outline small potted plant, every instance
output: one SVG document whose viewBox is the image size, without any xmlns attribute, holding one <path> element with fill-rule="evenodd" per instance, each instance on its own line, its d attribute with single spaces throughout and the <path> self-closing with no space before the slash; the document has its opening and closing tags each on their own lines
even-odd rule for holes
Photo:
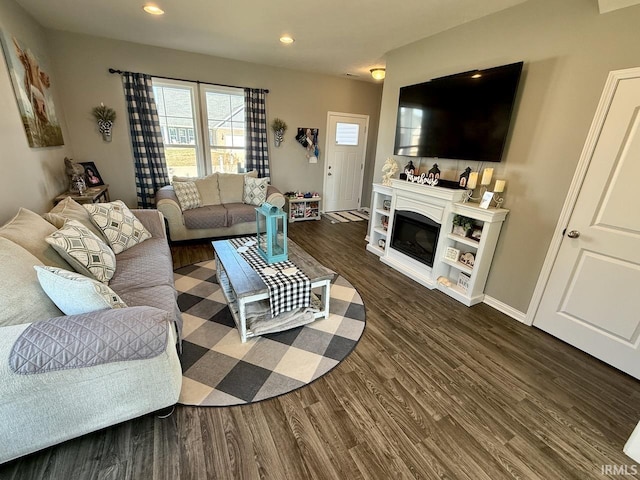
<svg viewBox="0 0 640 480">
<path fill-rule="evenodd" d="M 111 141 L 112 127 L 116 117 L 116 112 L 111 108 L 104 105 L 102 102 L 101 105 L 93 108 L 92 112 L 97 121 L 99 131 L 102 135 L 104 141 L 109 142 Z"/>
<path fill-rule="evenodd" d="M 274 132 L 274 142 L 276 147 L 279 147 L 282 141 L 284 141 L 284 134 L 288 128 L 286 123 L 282 119 L 278 118 L 274 118 L 272 122 L 271 127 Z"/>
<path fill-rule="evenodd" d="M 456 214 L 453 218 L 453 234 L 461 236 L 466 237 L 467 235 L 474 226 L 474 222 L 471 218 Z"/>
</svg>

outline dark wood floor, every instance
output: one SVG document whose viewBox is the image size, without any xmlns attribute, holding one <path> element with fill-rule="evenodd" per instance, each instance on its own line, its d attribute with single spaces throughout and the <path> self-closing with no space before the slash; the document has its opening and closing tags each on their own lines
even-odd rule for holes
<svg viewBox="0 0 640 480">
<path fill-rule="evenodd" d="M 356 350 L 336 369 L 309 386 L 282 397 L 247 406 L 227 408 L 178 407 L 174 415 L 164 421 L 149 415 L 66 443 L 0 467 L 0 480 L 27 479 L 350 479 L 442 478 L 495 480 L 504 478 L 602 479 L 602 465 L 634 465 L 621 449 L 640 417 L 640 383 L 536 329 L 524 326 L 483 304 L 468 309 L 438 291 L 430 291 L 382 264 L 364 248 L 365 222 L 334 224 L 326 220 L 291 224 L 289 236 L 321 262 L 354 283 L 366 304 L 367 328 Z M 212 257 L 208 242 L 173 246 L 176 267 Z"/>
</svg>

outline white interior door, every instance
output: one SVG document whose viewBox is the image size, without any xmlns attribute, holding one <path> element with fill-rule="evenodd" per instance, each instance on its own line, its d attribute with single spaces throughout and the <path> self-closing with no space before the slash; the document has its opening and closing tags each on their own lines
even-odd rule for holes
<svg viewBox="0 0 640 480">
<path fill-rule="evenodd" d="M 610 76 L 599 110 L 601 119 L 596 115 L 583 156 L 585 167 L 582 183 L 576 188 L 575 206 L 570 214 L 562 240 L 534 319 L 534 325 L 633 376 L 640 379 L 640 316 L 638 304 L 640 289 L 640 202 L 638 198 L 637 182 L 640 177 L 640 69 L 632 69 L 621 77 Z"/>
<path fill-rule="evenodd" d="M 324 189 L 324 211 L 354 210 L 359 208 L 366 150 L 367 133 L 369 117 L 364 115 L 347 114 L 328 112 L 328 118 Z"/>
</svg>

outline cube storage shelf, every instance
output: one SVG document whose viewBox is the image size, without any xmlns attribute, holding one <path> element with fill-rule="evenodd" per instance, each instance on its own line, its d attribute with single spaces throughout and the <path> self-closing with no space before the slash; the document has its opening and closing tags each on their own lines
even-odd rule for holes
<svg viewBox="0 0 640 480">
<path fill-rule="evenodd" d="M 321 214 L 320 207 L 321 197 L 316 197 L 305 198 L 295 197 L 284 197 L 286 198 L 289 223 L 307 220 L 321 220 Z"/>
<path fill-rule="evenodd" d="M 379 184 L 373 184 L 373 189 L 371 205 L 371 214 L 370 216 L 367 250 L 379 256 L 384 255 L 385 249 L 389 242 L 388 235 L 388 230 L 384 227 L 383 220 L 386 216 L 388 223 L 390 212 L 390 207 L 393 194 L 393 188 Z M 384 246 L 380 246 L 381 240 L 384 240 Z M 389 206 L 385 209 L 385 203 Z"/>
<path fill-rule="evenodd" d="M 465 203 L 455 203 L 448 219 L 443 223 L 443 227 L 447 232 L 442 243 L 442 248 L 437 254 L 439 261 L 437 269 L 437 275 L 446 277 L 449 281 L 450 285 L 438 283 L 438 289 L 468 306 L 481 302 L 484 298 L 484 289 L 502 225 L 509 211 L 501 208 L 480 209 L 477 204 Z M 471 218 L 475 221 L 476 226 L 482 228 L 482 233 L 479 241 L 453 233 L 453 218 L 456 214 Z M 451 247 L 460 251 L 460 257 L 456 262 L 445 257 L 446 247 Z M 459 261 L 465 253 L 470 253 L 474 256 L 473 265 Z"/>
</svg>

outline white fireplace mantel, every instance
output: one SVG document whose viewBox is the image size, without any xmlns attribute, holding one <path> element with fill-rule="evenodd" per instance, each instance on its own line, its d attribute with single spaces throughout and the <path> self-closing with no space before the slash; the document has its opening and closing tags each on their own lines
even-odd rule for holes
<svg viewBox="0 0 640 480">
<path fill-rule="evenodd" d="M 466 196 L 466 189 L 451 189 L 414 183 L 401 180 L 393 180 L 390 188 L 374 184 L 374 197 L 371 202 L 374 207 L 381 203 L 379 197 L 390 199 L 390 208 L 388 212 L 378 210 L 378 214 L 373 215 L 371 220 L 368 250 L 379 255 L 381 261 L 430 289 L 437 288 L 468 306 L 481 302 L 484 298 L 484 288 L 502 224 L 509 210 L 496 208 L 480 209 L 478 204 L 461 202 Z M 407 211 L 421 214 L 441 225 L 432 268 L 393 248 L 392 243 L 395 211 Z M 473 218 L 482 229 L 482 235 L 479 242 L 452 234 L 453 218 L 455 214 Z M 471 252 L 475 257 L 474 266 L 470 267 L 457 261 L 451 261 L 443 256 L 448 247 L 455 248 L 462 253 Z M 380 226 L 375 223 L 379 221 L 380 214 L 388 214 L 388 224 L 384 247 L 375 244 L 379 239 Z M 461 271 L 468 277 L 466 289 L 457 285 Z"/>
</svg>

